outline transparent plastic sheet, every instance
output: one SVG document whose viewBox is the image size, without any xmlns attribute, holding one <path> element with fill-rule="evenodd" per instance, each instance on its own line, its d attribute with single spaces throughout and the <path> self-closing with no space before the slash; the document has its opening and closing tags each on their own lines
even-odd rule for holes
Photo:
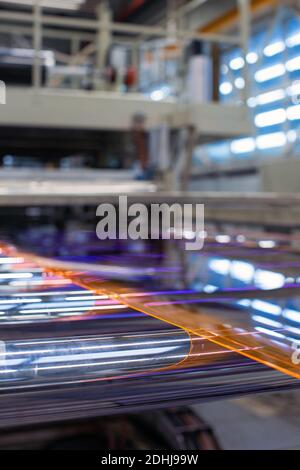
<svg viewBox="0 0 300 470">
<path fill-rule="evenodd" d="M 157 330 L 143 335 L 135 333 L 117 334 L 110 330 L 111 335 L 93 334 L 72 336 L 72 328 L 68 328 L 68 336 L 52 337 L 47 335 L 51 323 L 59 321 L 62 334 L 62 322 L 80 321 L 84 330 L 85 321 L 95 319 L 99 324 L 99 331 L 103 325 L 99 321 L 108 315 L 113 319 L 118 317 L 119 308 L 125 306 L 106 295 L 98 295 L 89 289 L 72 290 L 73 282 L 71 278 L 62 277 L 54 270 L 52 274 L 41 265 L 53 262 L 40 258 L 38 265 L 34 256 L 23 253 L 12 246 L 2 245 L 2 254 L 10 255 L 1 258 L 1 271 L 2 277 L 1 286 L 4 290 L 1 298 L 0 325 L 17 327 L 24 325 L 19 335 L 20 339 L 14 339 L 16 331 L 12 334 L 12 339 L 4 341 L 0 354 L 0 390 L 4 391 L 47 386 L 57 384 L 65 384 L 112 379 L 121 379 L 176 369 L 182 365 L 186 367 L 211 363 L 215 354 L 222 355 L 224 350 L 217 351 L 201 343 L 201 354 L 195 352 L 195 346 L 199 341 L 199 337 L 192 339 L 189 334 L 181 329 L 166 331 Z M 33 329 L 34 338 L 26 339 L 25 326 Z M 22 274 L 33 276 L 23 280 Z M 45 324 L 43 331 L 35 329 Z M 189 357 L 194 357 L 190 365 Z M 43 337 L 38 336 L 42 331 Z"/>
<path fill-rule="evenodd" d="M 167 406 L 178 406 L 227 397 L 237 397 L 245 394 L 296 389 L 300 381 L 289 374 L 283 374 L 259 361 L 246 358 L 244 345 L 236 345 L 231 349 L 201 335 L 171 325 L 168 321 L 155 317 L 166 309 L 181 309 L 194 315 L 203 314 L 215 319 L 219 328 L 229 319 L 234 309 L 236 314 L 230 324 L 235 325 L 237 317 L 243 317 L 241 322 L 246 329 L 250 329 L 250 313 L 234 307 L 246 292 L 242 290 L 221 292 L 228 302 L 226 310 L 220 302 L 211 310 L 217 296 L 176 286 L 176 278 L 182 274 L 178 271 L 173 276 L 159 268 L 165 260 L 153 252 L 142 262 L 140 257 L 122 257 L 122 253 L 110 258 L 102 273 L 102 257 L 77 256 L 78 248 L 70 254 L 76 262 L 76 270 L 69 262 L 36 256 L 4 243 L 0 247 L 0 430 L 22 424 L 27 425 L 61 420 L 103 416 L 123 412 L 137 412 Z M 124 268 L 121 277 L 125 274 L 126 282 L 115 282 L 115 267 L 119 260 Z M 83 272 L 81 260 L 94 263 L 93 273 Z M 299 290 L 295 286 L 284 290 L 285 298 Z M 136 284 L 136 265 L 140 267 L 141 278 Z M 147 265 L 153 274 L 144 276 Z M 107 289 L 108 294 L 97 293 Z M 151 314 L 142 312 L 151 308 Z M 106 270 L 107 280 L 102 279 Z M 268 293 L 259 291 L 262 297 Z M 30 242 L 32 248 L 40 249 Z M 103 247 L 98 245 L 100 253 Z M 127 307 L 132 303 L 134 308 Z"/>
<path fill-rule="evenodd" d="M 278 339 L 271 338 L 258 331 L 254 330 L 248 315 L 230 316 L 227 311 L 223 316 L 207 311 L 207 307 L 204 306 L 196 310 L 191 308 L 187 299 L 183 299 L 179 302 L 182 306 L 168 300 L 162 300 L 139 290 L 126 287 L 121 283 L 113 281 L 105 281 L 96 276 L 89 273 L 77 272 L 72 271 L 73 266 L 67 263 L 54 261 L 38 256 L 17 251 L 14 247 L 3 244 L 2 248 L 7 254 L 17 253 L 25 259 L 53 273 L 61 276 L 84 288 L 91 290 L 99 295 L 104 295 L 130 308 L 168 323 L 184 330 L 193 336 L 197 336 L 224 348 L 235 352 L 298 379 L 300 378 L 300 367 L 292 361 L 294 350 L 290 341 L 286 341 L 284 329 L 274 329 L 274 333 L 278 335 Z M 206 300 L 222 300 L 223 293 L 217 295 L 211 294 L 206 294 Z M 234 295 L 246 299 L 251 292 L 236 291 Z M 284 289 L 268 291 L 267 295 L 271 298 L 273 294 Z"/>
<path fill-rule="evenodd" d="M 190 348 L 190 339 L 182 330 L 166 332 L 157 332 L 151 335 L 145 336 L 137 334 L 127 335 L 113 335 L 109 337 L 104 335 L 93 335 L 85 336 L 18 340 L 5 342 L 5 350 L 1 350 L 0 377 L 0 390 L 13 390 L 59 384 L 66 384 L 82 382 L 118 379 L 163 370 L 177 366 L 188 357 Z"/>
<path fill-rule="evenodd" d="M 234 321 L 230 320 L 230 324 L 226 324 L 226 315 L 223 322 L 222 322 L 212 314 L 205 313 L 205 308 L 195 311 L 190 310 L 187 306 L 180 307 L 166 301 L 163 305 L 161 300 L 151 297 L 148 302 L 141 298 L 138 291 L 127 293 L 124 288 L 116 283 L 99 281 L 89 275 L 68 273 L 68 276 L 76 283 L 84 287 L 92 289 L 96 292 L 104 294 L 130 307 L 180 328 L 192 334 L 203 338 L 227 349 L 231 350 L 298 379 L 300 378 L 300 369 L 298 365 L 293 363 L 292 359 L 294 351 L 291 345 L 275 340 L 267 338 L 262 334 L 252 329 L 250 325 L 246 325 L 242 318 Z"/>
</svg>

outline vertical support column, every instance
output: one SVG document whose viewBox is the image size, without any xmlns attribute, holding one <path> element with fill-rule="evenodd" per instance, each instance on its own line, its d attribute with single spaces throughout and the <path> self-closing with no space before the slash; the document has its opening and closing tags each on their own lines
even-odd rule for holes
<svg viewBox="0 0 300 470">
<path fill-rule="evenodd" d="M 98 22 L 98 29 L 96 47 L 96 61 L 95 65 L 96 69 L 95 83 L 96 87 L 98 81 L 96 77 L 99 76 L 99 72 L 103 71 L 105 65 L 107 53 L 110 45 L 111 39 L 111 32 L 110 28 L 111 18 L 111 11 L 108 2 L 106 0 L 102 1 L 97 10 Z"/>
<path fill-rule="evenodd" d="M 251 32 L 251 12 L 249 0 L 238 0 L 238 6 L 240 14 L 240 27 L 241 47 L 243 55 L 245 62 L 243 70 L 243 77 L 245 82 L 245 86 L 243 92 L 243 98 L 246 105 L 250 92 L 249 69 L 247 61 L 247 54 L 249 50 L 249 40 Z"/>
<path fill-rule="evenodd" d="M 78 36 L 72 36 L 71 41 L 71 51 L 72 59 L 78 55 L 80 50 L 80 40 Z M 75 77 L 72 78 L 72 87 L 75 89 L 79 88 L 79 78 L 75 76 Z"/>
<path fill-rule="evenodd" d="M 192 160 L 193 154 L 196 144 L 197 133 L 196 130 L 194 126 L 191 125 L 187 127 L 187 136 L 186 147 L 185 160 L 183 170 L 181 177 L 181 188 L 179 188 L 183 191 L 188 191 L 190 175 L 191 175 L 192 165 Z"/>
<path fill-rule="evenodd" d="M 132 60 L 131 61 L 131 65 L 135 68 L 137 75 L 137 81 L 134 86 L 131 90 L 133 91 L 137 91 L 139 90 L 140 76 L 139 70 L 140 64 L 140 45 L 139 41 L 136 41 L 135 43 L 131 45 L 131 56 Z"/>
<path fill-rule="evenodd" d="M 33 14 L 34 18 L 33 23 L 33 41 L 34 57 L 32 75 L 32 83 L 35 90 L 38 90 L 41 86 L 41 78 L 40 55 L 42 44 L 42 30 L 41 19 L 42 13 L 41 0 L 35 0 Z"/>
</svg>

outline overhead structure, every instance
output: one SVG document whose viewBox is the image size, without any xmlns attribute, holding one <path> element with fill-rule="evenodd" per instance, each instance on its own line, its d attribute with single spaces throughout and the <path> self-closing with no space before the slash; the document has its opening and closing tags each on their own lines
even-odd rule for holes
<svg viewBox="0 0 300 470">
<path fill-rule="evenodd" d="M 203 140 L 236 137 L 250 132 L 250 123 L 248 119 L 246 103 L 247 86 L 244 91 L 244 104 L 224 106 L 220 103 L 206 103 L 194 105 L 188 103 L 183 106 L 178 99 L 155 102 L 139 93 L 129 93 L 125 96 L 118 92 L 100 93 L 96 90 L 59 90 L 59 81 L 54 81 L 51 88 L 42 80 L 41 45 L 44 37 L 67 37 L 72 41 L 89 41 L 89 44 L 72 56 L 66 58 L 67 64 L 71 67 L 78 64 L 90 54 L 96 53 L 97 66 L 101 67 L 109 47 L 116 40 L 124 41 L 135 45 L 145 39 L 154 38 L 167 38 L 170 34 L 168 28 L 128 23 L 113 22 L 106 2 L 102 4 L 98 11 L 98 19 L 84 19 L 51 15 L 43 13 L 43 3 L 36 2 L 32 13 L 21 13 L 14 11 L 0 11 L 0 20 L 6 32 L 13 23 L 15 30 L 25 31 L 33 37 L 34 55 L 32 79 L 32 88 L 8 86 L 5 113 L 0 114 L 0 125 L 23 126 L 63 127 L 121 130 L 129 129 L 133 113 L 142 111 L 149 116 L 148 127 L 157 126 L 166 121 L 172 127 L 186 125 L 195 127 Z M 248 0 L 239 0 L 240 16 L 240 33 L 236 35 L 192 32 L 175 27 L 174 38 L 179 41 L 199 40 L 208 43 L 239 45 L 245 54 L 249 33 Z M 245 68 L 245 83 L 247 83 L 247 72 Z M 99 78 L 95 75 L 96 84 Z"/>
</svg>

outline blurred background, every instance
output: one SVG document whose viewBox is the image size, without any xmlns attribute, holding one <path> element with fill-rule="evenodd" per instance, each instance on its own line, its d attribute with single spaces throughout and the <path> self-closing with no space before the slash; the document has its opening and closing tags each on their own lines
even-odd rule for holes
<svg viewBox="0 0 300 470">
<path fill-rule="evenodd" d="M 203 295 L 201 307 L 223 319 L 247 317 L 255 332 L 280 344 L 300 344 L 299 249 L 300 207 L 300 0 L 0 0 L 0 254 L 0 324 L 8 354 L 3 365 L 0 360 L 0 448 L 184 449 L 299 448 L 299 378 L 242 355 L 204 340 L 205 360 L 172 370 L 174 357 L 164 347 L 167 336 L 182 360 L 188 355 L 188 333 L 130 308 L 124 314 L 110 311 L 124 306 L 96 296 L 78 282 L 50 274 L 44 266 L 12 248 L 10 243 L 58 261 L 84 263 L 107 274 L 120 276 L 129 288 L 143 285 L 147 295 L 175 296 L 174 303 L 193 303 L 199 293 Z M 96 208 L 102 201 L 117 204 L 119 194 L 127 195 L 130 202 L 205 203 L 205 252 L 187 254 L 178 242 L 110 241 L 100 243 L 95 236 Z M 107 363 L 123 346 L 126 337 L 125 366 Z M 147 363 L 147 374 L 133 363 L 131 348 Z M 231 290 L 230 299 L 217 298 L 204 301 L 217 290 Z M 234 296 L 238 290 L 252 289 L 252 299 Z M 65 338 L 76 343 L 67 354 L 60 342 Z M 88 348 L 91 335 L 95 341 L 98 356 L 92 356 Z M 143 342 L 157 334 L 156 346 L 146 349 Z M 276 298 L 266 296 L 265 290 L 276 290 Z M 135 371 L 134 379 L 124 380 L 124 375 Z M 156 367 L 172 367 L 157 373 Z"/>
<path fill-rule="evenodd" d="M 240 2 L 227 0 L 221 3 L 213 0 L 188 2 L 178 0 L 158 2 L 154 1 L 42 1 L 36 7 L 33 1 L 3 1 L 0 5 L 1 34 L 0 75 L 7 88 L 7 104 L 1 109 L 0 122 L 1 163 L 3 168 L 62 169 L 87 168 L 116 170 L 115 176 L 152 179 L 171 170 L 173 180 L 185 171 L 190 175 L 188 187 L 193 190 L 250 191 L 278 191 L 291 192 L 299 190 L 297 171 L 299 143 L 298 130 L 300 117 L 299 98 L 300 87 L 299 80 L 299 16 L 297 1 L 249 1 L 246 7 Z M 181 156 L 180 134 L 184 134 L 188 126 L 193 126 L 198 130 L 191 149 L 191 158 Z M 133 117 L 144 113 L 143 127 L 149 131 L 149 141 L 142 147 L 133 136 Z M 195 102 L 204 105 L 194 110 Z"/>
</svg>

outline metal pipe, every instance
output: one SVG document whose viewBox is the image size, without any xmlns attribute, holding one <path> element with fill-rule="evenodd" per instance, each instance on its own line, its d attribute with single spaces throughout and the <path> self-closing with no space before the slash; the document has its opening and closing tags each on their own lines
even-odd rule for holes
<svg viewBox="0 0 300 470">
<path fill-rule="evenodd" d="M 40 56 L 42 45 L 42 27 L 41 23 L 42 11 L 41 4 L 40 0 L 35 0 L 34 7 L 33 35 L 34 60 L 33 63 L 33 71 L 32 76 L 33 86 L 35 90 L 39 89 L 41 85 L 41 73 L 40 60 Z"/>
<path fill-rule="evenodd" d="M 98 24 L 96 44 L 96 67 L 94 81 L 94 86 L 97 90 L 97 88 L 101 87 L 101 74 L 104 69 L 107 55 L 111 41 L 111 30 L 110 26 L 111 22 L 111 12 L 109 6 L 107 2 L 101 2 L 97 10 L 98 20 Z"/>
<path fill-rule="evenodd" d="M 162 27 L 155 27 L 142 25 L 138 25 L 118 23 L 111 23 L 112 30 L 118 32 L 123 32 L 134 33 L 139 34 L 143 36 L 165 37 L 169 35 L 169 31 Z M 232 44 L 239 44 L 239 37 L 222 34 L 200 33 L 192 31 L 184 30 L 177 30 L 176 32 L 178 37 L 184 39 L 196 39 L 210 42 L 214 42 Z"/>
<path fill-rule="evenodd" d="M 47 24 L 64 27 L 65 26 L 84 29 L 89 30 L 97 30 L 97 20 L 76 19 L 78 18 L 61 17 L 50 15 L 44 15 L 42 22 L 43 24 Z M 0 11 L 0 19 L 13 22 L 32 23 L 34 19 L 34 15 L 31 13 L 22 13 L 11 11 Z"/>
<path fill-rule="evenodd" d="M 249 69 L 247 60 L 247 56 L 249 49 L 249 40 L 251 32 L 251 11 L 250 7 L 249 0 L 238 0 L 238 6 L 240 14 L 240 25 L 241 47 L 244 59 L 243 76 L 245 85 L 243 91 L 243 100 L 246 105 L 249 95 L 249 91 L 250 86 L 249 79 Z"/>
<path fill-rule="evenodd" d="M 200 6 L 206 2 L 208 0 L 193 0 L 186 4 L 185 4 L 178 10 L 177 15 L 178 16 L 182 17 L 183 16 L 190 13 L 192 11 Z"/>
<path fill-rule="evenodd" d="M 68 40 L 74 40 L 91 42 L 95 39 L 95 35 L 93 33 L 77 32 L 71 32 L 49 28 L 43 28 L 43 37 L 59 39 Z M 1 32 L 14 34 L 16 33 L 30 36 L 30 38 L 33 34 L 32 27 L 28 26 L 15 26 L 13 32 L 11 25 L 5 24 L 1 24 Z M 122 44 L 130 46 L 136 46 L 136 40 L 114 35 L 112 39 L 112 43 Z"/>
<path fill-rule="evenodd" d="M 133 34 L 138 34 L 142 36 L 165 37 L 170 33 L 164 27 L 160 27 L 113 22 L 109 24 L 111 32 L 115 32 Z M 44 15 L 41 20 L 41 23 L 50 25 L 74 28 L 81 28 L 83 29 L 97 31 L 99 27 L 99 22 L 96 20 L 86 20 L 70 18 L 66 18 Z M 193 39 L 197 39 L 205 41 L 229 44 L 239 44 L 239 37 L 221 34 L 201 33 L 193 32 L 182 30 L 178 30 L 178 37 L 192 40 Z M 0 12 L 0 19 L 3 20 L 19 22 L 33 22 L 33 14 L 23 14 L 11 12 Z M 101 23 L 100 23 L 101 28 L 106 26 Z"/>
</svg>

